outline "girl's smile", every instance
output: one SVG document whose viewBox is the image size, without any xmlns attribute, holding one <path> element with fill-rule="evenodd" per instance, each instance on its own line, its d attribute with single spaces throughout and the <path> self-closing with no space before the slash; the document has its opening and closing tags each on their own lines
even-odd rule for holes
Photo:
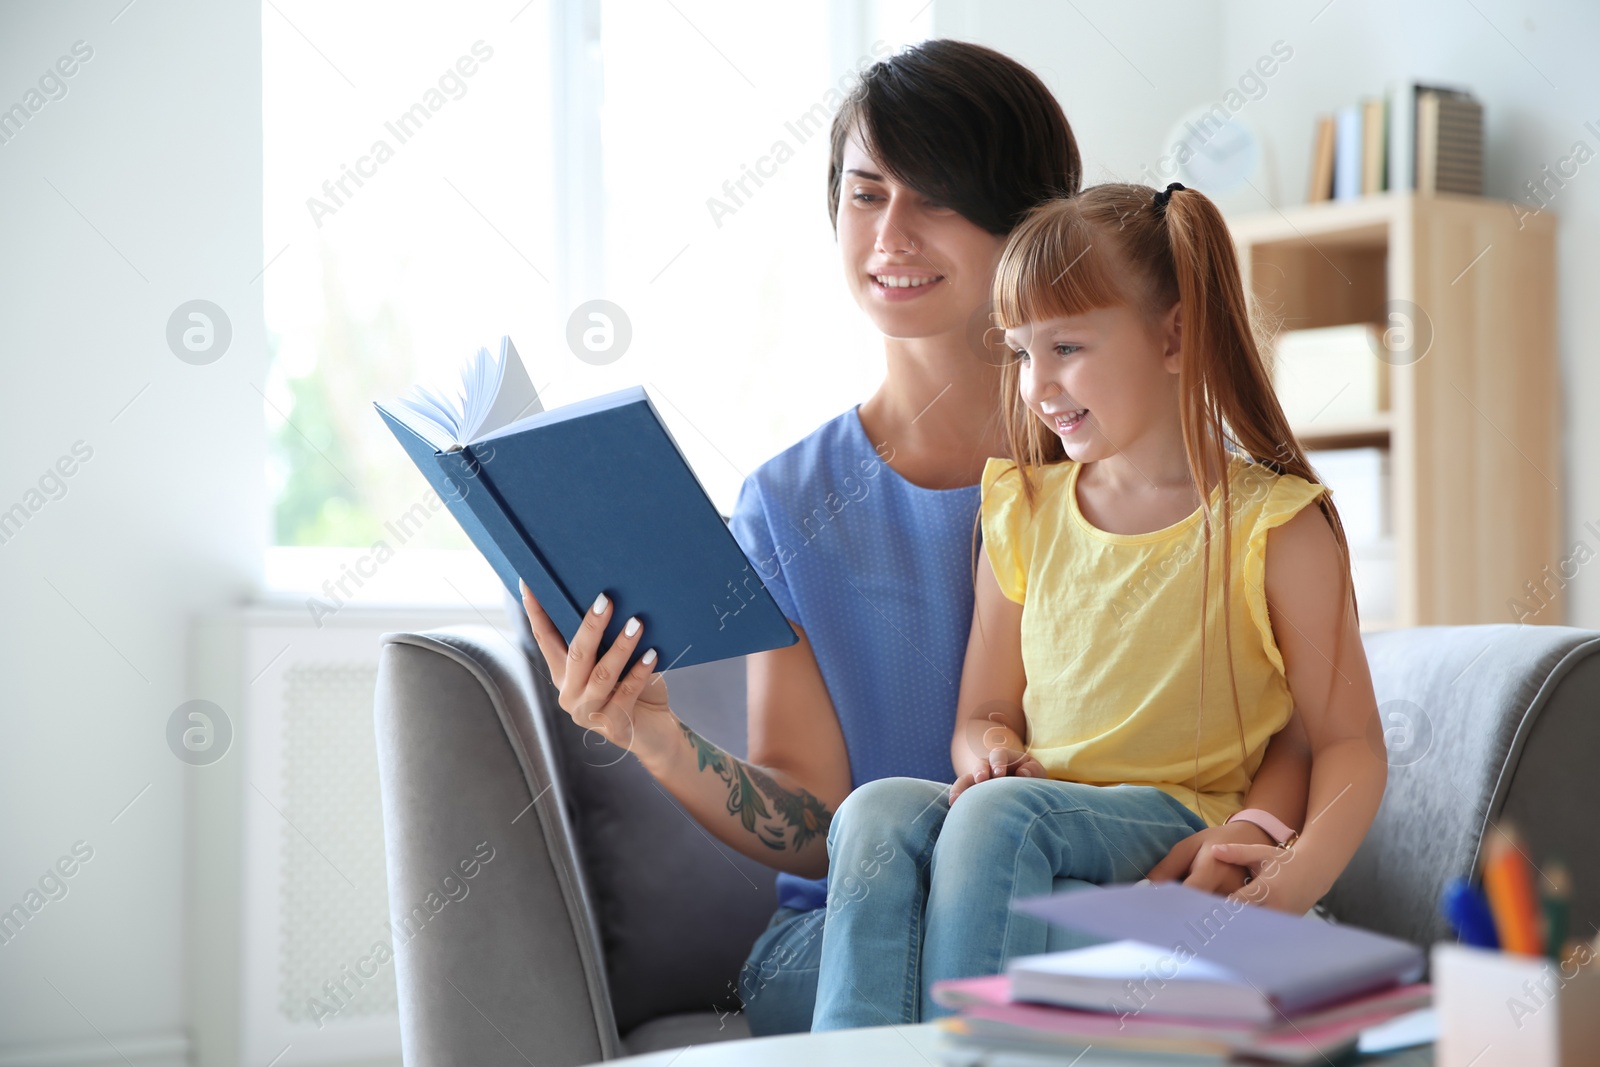
<svg viewBox="0 0 1600 1067">
<path fill-rule="evenodd" d="M 1060 438 L 1068 459 L 1089 463 L 1121 454 L 1140 468 L 1165 471 L 1181 465 L 1182 441 L 1161 428 L 1176 423 L 1178 391 L 1177 337 L 1171 332 L 1172 312 L 1154 324 L 1128 305 L 1114 305 L 1007 329 L 1005 340 L 1018 366 L 1017 384 L 1025 406 Z"/>
</svg>

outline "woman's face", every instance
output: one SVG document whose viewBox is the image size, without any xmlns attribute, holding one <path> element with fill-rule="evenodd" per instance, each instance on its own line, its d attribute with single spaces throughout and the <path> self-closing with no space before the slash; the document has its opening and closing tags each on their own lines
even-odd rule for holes
<svg viewBox="0 0 1600 1067">
<path fill-rule="evenodd" d="M 853 134 L 843 152 L 838 211 L 838 234 L 846 278 L 855 299 L 885 337 L 910 339 L 966 331 L 973 315 L 988 302 L 996 267 L 1006 238 L 989 233 L 949 207 L 932 201 L 912 188 L 890 180 Z"/>
<path fill-rule="evenodd" d="M 1008 329 L 1004 336 L 1014 358 L 1021 361 L 1019 384 L 1022 399 L 1037 418 L 1059 436 L 1070 459 L 1084 463 L 1107 458 L 1176 418 L 1179 361 L 1178 309 L 1176 304 L 1154 325 L 1129 306 L 1115 306 Z"/>
</svg>

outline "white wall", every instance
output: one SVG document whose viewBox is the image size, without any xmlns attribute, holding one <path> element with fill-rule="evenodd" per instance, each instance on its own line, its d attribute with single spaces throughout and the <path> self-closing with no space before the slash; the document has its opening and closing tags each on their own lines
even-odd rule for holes
<svg viewBox="0 0 1600 1067">
<path fill-rule="evenodd" d="M 1034 70 L 1058 97 L 1073 128 L 1084 160 L 1085 184 L 1115 180 L 1138 180 L 1142 168 L 1156 165 L 1169 132 L 1185 112 L 1215 100 L 1222 87 L 1219 60 L 1222 24 L 1217 0 L 1199 0 L 1180 4 L 1099 0 L 1066 4 L 1044 1 L 997 4 L 990 0 L 935 0 L 935 34 L 978 42 L 1006 53 Z"/>
<path fill-rule="evenodd" d="M 266 535 L 263 405 L 257 391 L 265 370 L 259 274 L 261 265 L 260 5 L 163 0 L 97 2 L 0 6 L 0 107 L 9 107 L 80 39 L 94 54 L 0 151 L 0 369 L 0 510 L 18 502 L 79 439 L 93 454 L 0 550 L 0 601 L 7 617 L 0 652 L 5 743 L 0 749 L 0 909 L 20 902 L 50 864 L 83 839 L 94 855 L 0 953 L 0 1055 L 40 1043 L 80 1045 L 84 1061 L 122 1062 L 96 1030 L 140 1064 L 182 1052 L 185 787 L 205 769 L 185 767 L 166 747 L 167 717 L 193 693 L 186 685 L 186 623 L 191 612 L 240 600 L 257 585 Z M 181 363 L 165 343 L 166 320 L 180 303 L 196 298 L 214 300 L 232 320 L 232 347 L 210 366 Z"/>
</svg>

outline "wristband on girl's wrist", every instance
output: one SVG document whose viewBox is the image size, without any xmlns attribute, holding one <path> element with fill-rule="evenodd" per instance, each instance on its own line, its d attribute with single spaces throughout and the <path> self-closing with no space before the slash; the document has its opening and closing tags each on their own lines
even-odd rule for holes
<svg viewBox="0 0 1600 1067">
<path fill-rule="evenodd" d="M 1236 821 L 1247 822 L 1255 825 L 1264 832 L 1281 848 L 1287 849 L 1295 843 L 1299 835 L 1279 819 L 1262 809 L 1243 809 L 1230 816 L 1225 822 L 1230 823 Z"/>
</svg>

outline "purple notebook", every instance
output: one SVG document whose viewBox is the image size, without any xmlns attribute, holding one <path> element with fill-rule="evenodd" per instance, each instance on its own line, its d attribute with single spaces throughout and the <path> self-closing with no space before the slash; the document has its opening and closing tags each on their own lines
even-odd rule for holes
<svg viewBox="0 0 1600 1067">
<path fill-rule="evenodd" d="M 1173 952 L 1175 962 L 1194 956 L 1222 967 L 1251 984 L 1285 1014 L 1291 1016 L 1391 986 L 1418 981 L 1425 968 L 1423 949 L 1404 941 L 1353 927 L 1238 903 L 1177 884 L 1142 884 L 1078 890 L 1015 901 L 1014 908 L 1057 925 L 1111 940 L 1135 940 Z"/>
</svg>

